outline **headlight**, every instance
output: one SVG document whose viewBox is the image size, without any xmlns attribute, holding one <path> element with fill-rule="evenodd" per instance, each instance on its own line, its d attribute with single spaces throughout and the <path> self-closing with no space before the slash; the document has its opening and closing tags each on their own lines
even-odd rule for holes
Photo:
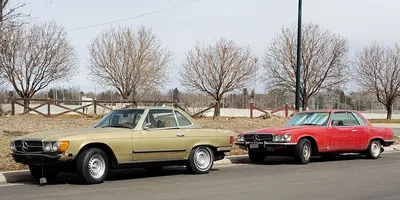
<svg viewBox="0 0 400 200">
<path fill-rule="evenodd" d="M 62 153 L 66 151 L 69 146 L 69 141 L 59 141 L 55 142 L 54 141 L 50 142 L 44 142 L 43 144 L 43 148 L 44 152 L 57 152 Z"/>
<path fill-rule="evenodd" d="M 237 141 L 240 142 L 244 142 L 244 138 L 243 135 L 240 135 L 237 137 Z"/>
<path fill-rule="evenodd" d="M 277 143 L 281 142 L 285 143 L 286 142 L 290 142 L 292 138 L 292 136 L 288 134 L 283 134 L 285 135 L 274 135 L 273 141 Z"/>
<path fill-rule="evenodd" d="M 10 148 L 12 151 L 16 151 L 15 143 L 13 140 L 10 144 Z"/>
</svg>

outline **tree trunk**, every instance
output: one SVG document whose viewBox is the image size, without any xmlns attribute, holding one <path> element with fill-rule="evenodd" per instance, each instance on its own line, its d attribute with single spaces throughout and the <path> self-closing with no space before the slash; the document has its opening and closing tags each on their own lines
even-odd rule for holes
<svg viewBox="0 0 400 200">
<path fill-rule="evenodd" d="M 214 113 L 214 117 L 219 117 L 220 115 L 220 100 L 217 100 L 217 102 L 215 106 Z"/>
<path fill-rule="evenodd" d="M 303 100 L 302 103 L 302 109 L 300 110 L 305 111 L 307 110 L 308 100 Z"/>
<path fill-rule="evenodd" d="M 30 101 L 28 100 L 24 100 L 24 112 L 25 112 L 29 111 L 28 106 L 29 108 Z"/>
<path fill-rule="evenodd" d="M 390 106 L 386 106 L 387 112 L 387 119 L 392 119 L 392 105 L 388 105 Z"/>
</svg>

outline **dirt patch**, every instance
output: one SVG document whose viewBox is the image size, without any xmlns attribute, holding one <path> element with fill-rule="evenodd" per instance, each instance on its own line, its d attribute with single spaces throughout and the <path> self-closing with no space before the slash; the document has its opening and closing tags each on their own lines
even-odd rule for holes
<svg viewBox="0 0 400 200">
<path fill-rule="evenodd" d="M 394 136 L 395 143 L 393 144 L 400 144 L 400 138 L 398 136 Z"/>
</svg>

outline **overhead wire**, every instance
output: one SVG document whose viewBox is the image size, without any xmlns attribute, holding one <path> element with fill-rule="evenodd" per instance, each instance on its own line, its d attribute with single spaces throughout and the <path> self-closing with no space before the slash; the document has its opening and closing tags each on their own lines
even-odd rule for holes
<svg viewBox="0 0 400 200">
<path fill-rule="evenodd" d="M 200 1 L 201 0 L 194 0 L 189 2 L 188 2 L 173 6 L 172 6 L 165 8 L 142 14 L 130 17 L 117 20 L 101 23 L 93 25 L 86 26 L 78 28 L 67 30 L 67 32 L 75 31 L 80 30 L 96 27 L 105 25 L 119 22 L 133 19 L 149 15 L 158 13 L 184 6 Z"/>
</svg>

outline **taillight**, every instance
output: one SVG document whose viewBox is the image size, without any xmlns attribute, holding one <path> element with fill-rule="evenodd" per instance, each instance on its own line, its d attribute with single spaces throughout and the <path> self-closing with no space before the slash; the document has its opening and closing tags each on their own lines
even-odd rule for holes
<svg viewBox="0 0 400 200">
<path fill-rule="evenodd" d="M 234 142 L 234 137 L 232 136 L 230 136 L 230 144 L 233 144 Z"/>
</svg>

